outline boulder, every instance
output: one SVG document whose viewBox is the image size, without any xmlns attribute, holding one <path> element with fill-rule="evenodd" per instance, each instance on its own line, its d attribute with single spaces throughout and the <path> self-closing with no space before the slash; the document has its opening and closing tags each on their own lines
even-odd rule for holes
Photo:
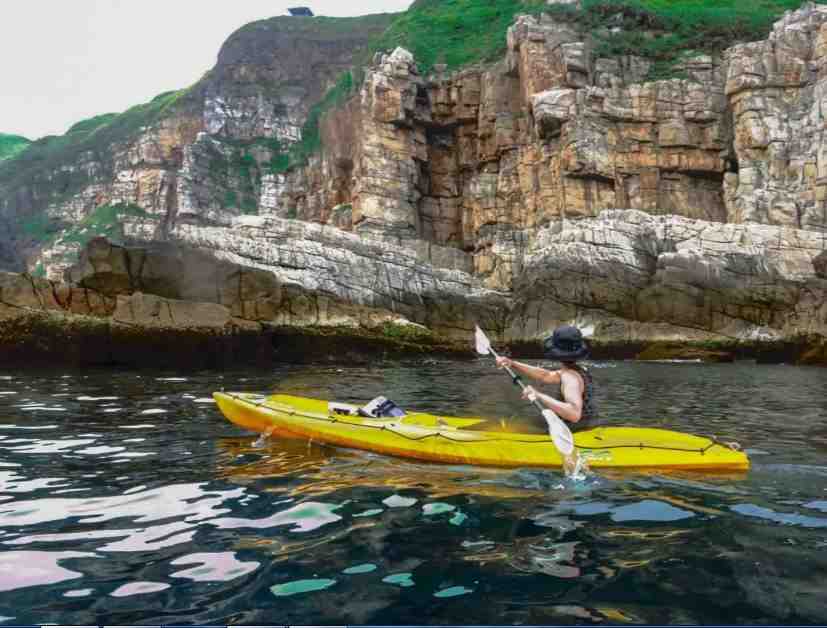
<svg viewBox="0 0 827 628">
<path fill-rule="evenodd" d="M 233 311 L 235 315 L 244 318 L 247 312 L 259 312 L 251 316 L 256 320 L 273 320 L 281 301 L 281 286 L 273 273 L 260 269 L 238 265 L 195 250 L 162 243 L 142 247 L 134 246 L 126 247 L 115 245 L 102 238 L 95 238 L 83 251 L 79 262 L 67 272 L 68 279 L 79 287 L 113 299 L 118 296 L 127 296 L 137 292 L 178 300 L 221 304 Z"/>
</svg>

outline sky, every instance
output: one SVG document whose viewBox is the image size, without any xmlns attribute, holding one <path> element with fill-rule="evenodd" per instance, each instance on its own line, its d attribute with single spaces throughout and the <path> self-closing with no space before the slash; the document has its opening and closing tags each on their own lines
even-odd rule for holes
<svg viewBox="0 0 827 628">
<path fill-rule="evenodd" d="M 31 139 L 64 133 L 75 122 L 103 113 L 123 111 L 160 93 L 189 86 L 214 65 L 221 44 L 238 28 L 252 21 L 285 14 L 289 6 L 309 6 L 316 15 L 342 16 L 404 11 L 412 0 L 293 0 L 235 0 L 231 2 L 205 2 L 201 0 L 0 0 L 0 22 L 3 26 L 0 49 L 0 132 L 22 135 Z"/>
</svg>

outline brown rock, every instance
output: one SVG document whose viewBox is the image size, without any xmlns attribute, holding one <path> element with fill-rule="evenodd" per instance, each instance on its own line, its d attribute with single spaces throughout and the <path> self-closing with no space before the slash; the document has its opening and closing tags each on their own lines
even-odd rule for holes
<svg viewBox="0 0 827 628">
<path fill-rule="evenodd" d="M 135 293 L 129 296 L 119 296 L 112 320 L 117 323 L 138 326 L 145 329 L 160 328 L 184 330 L 197 329 L 207 329 L 217 331 L 225 330 L 231 320 L 231 314 L 227 307 L 212 303 L 199 303 L 166 299 L 153 295 Z"/>
<path fill-rule="evenodd" d="M 126 250 L 122 247 L 111 244 L 106 238 L 100 237 L 92 239 L 82 251 L 78 263 L 66 272 L 66 281 L 82 286 L 113 297 L 119 294 L 130 294 L 134 288 L 131 272 L 130 260 Z"/>
<path fill-rule="evenodd" d="M 92 241 L 82 255 L 79 263 L 68 273 L 81 287 L 60 286 L 59 297 L 62 308 L 78 313 L 101 315 L 111 314 L 115 306 L 115 297 L 141 292 L 168 299 L 221 304 L 243 317 L 246 311 L 255 320 L 273 320 L 281 299 L 281 284 L 271 272 L 220 261 L 208 255 L 167 245 L 144 248 L 116 246 L 100 238 Z"/>
<path fill-rule="evenodd" d="M 69 313 L 101 317 L 111 316 L 115 309 L 116 303 L 116 298 L 85 288 L 78 287 L 67 284 L 57 284 L 54 288 L 54 295 L 62 309 Z"/>
<path fill-rule="evenodd" d="M 46 310 L 58 310 L 62 307 L 57 301 L 53 292 L 51 283 L 45 280 L 27 275 L 0 271 L 0 302 L 7 306 Z"/>
</svg>

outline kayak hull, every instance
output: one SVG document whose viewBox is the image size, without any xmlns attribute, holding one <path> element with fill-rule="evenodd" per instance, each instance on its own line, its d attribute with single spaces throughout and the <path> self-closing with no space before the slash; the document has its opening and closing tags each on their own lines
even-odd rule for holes
<svg viewBox="0 0 827 628">
<path fill-rule="evenodd" d="M 213 393 L 219 408 L 226 418 L 242 428 L 277 437 L 308 439 L 333 445 L 366 450 L 388 455 L 436 462 L 498 467 L 562 467 L 563 460 L 547 435 L 510 433 L 469 429 L 483 419 L 444 417 L 416 412 L 399 418 L 370 418 L 330 412 L 327 401 L 284 395 L 263 396 L 244 393 Z M 578 454 L 593 468 L 653 468 L 713 471 L 745 470 L 750 466 L 747 455 L 709 438 L 662 429 L 629 427 L 600 427 L 574 433 Z"/>
</svg>

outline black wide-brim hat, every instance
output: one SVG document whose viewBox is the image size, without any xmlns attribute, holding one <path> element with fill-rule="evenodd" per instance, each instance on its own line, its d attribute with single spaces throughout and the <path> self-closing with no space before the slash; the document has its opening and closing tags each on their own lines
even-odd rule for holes
<svg viewBox="0 0 827 628">
<path fill-rule="evenodd" d="M 550 337 L 544 341 L 544 353 L 547 358 L 562 361 L 574 361 L 585 358 L 589 355 L 589 349 L 583 338 L 582 334 L 577 327 L 566 325 L 557 328 Z"/>
</svg>

